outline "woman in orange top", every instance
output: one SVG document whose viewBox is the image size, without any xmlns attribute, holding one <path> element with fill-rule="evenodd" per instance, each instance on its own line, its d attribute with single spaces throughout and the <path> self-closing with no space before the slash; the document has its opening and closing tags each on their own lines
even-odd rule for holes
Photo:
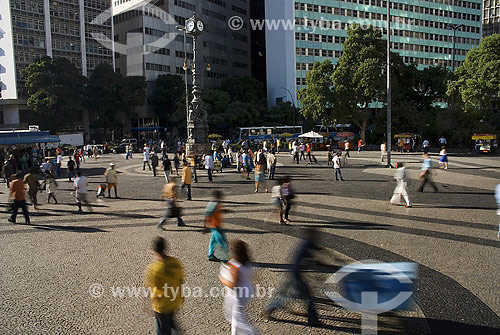
<svg viewBox="0 0 500 335">
<path fill-rule="evenodd" d="M 228 251 L 227 240 L 224 232 L 222 228 L 223 221 L 222 214 L 223 210 L 221 202 L 222 198 L 222 192 L 218 190 L 213 191 L 214 196 L 214 200 L 209 202 L 207 205 L 205 213 L 205 227 L 209 229 L 211 233 L 211 238 L 210 238 L 208 255 L 209 261 L 222 261 L 215 256 L 215 250 L 218 245 L 227 255 Z"/>
</svg>

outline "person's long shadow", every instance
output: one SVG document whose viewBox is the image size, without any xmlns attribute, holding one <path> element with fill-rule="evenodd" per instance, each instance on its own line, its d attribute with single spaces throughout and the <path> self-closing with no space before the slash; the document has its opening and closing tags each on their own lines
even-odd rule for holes
<svg viewBox="0 0 500 335">
<path fill-rule="evenodd" d="M 48 225 L 32 224 L 28 227 L 32 227 L 36 229 L 45 230 L 50 230 L 65 231 L 83 233 L 91 233 L 104 232 L 108 232 L 105 230 L 93 227 L 77 226 L 72 226 L 52 225 Z"/>
</svg>

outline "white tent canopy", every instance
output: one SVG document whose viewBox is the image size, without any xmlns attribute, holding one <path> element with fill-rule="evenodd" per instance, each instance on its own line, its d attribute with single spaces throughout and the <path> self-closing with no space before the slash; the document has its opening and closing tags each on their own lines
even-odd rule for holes
<svg viewBox="0 0 500 335">
<path fill-rule="evenodd" d="M 320 134 L 313 131 L 312 131 L 299 135 L 299 137 L 304 138 L 322 139 L 323 139 L 323 136 Z"/>
</svg>

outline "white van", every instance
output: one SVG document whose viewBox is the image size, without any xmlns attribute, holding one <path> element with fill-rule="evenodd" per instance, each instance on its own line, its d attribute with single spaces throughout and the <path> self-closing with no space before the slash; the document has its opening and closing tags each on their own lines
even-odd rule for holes
<svg viewBox="0 0 500 335">
<path fill-rule="evenodd" d="M 128 144 L 132 144 L 136 147 L 138 142 L 136 138 L 130 138 L 128 139 L 124 139 L 119 143 L 122 144 L 126 145 Z"/>
</svg>

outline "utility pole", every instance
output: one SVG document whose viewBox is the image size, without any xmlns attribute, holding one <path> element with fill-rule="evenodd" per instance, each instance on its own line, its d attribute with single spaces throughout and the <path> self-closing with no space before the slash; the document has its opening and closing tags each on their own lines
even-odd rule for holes
<svg viewBox="0 0 500 335">
<path fill-rule="evenodd" d="M 390 35 L 391 37 L 390 22 L 391 22 L 390 9 L 391 4 L 390 0 L 387 0 L 387 71 L 387 132 L 387 163 L 386 167 L 392 168 L 391 159 L 392 143 L 391 114 L 392 110 L 391 81 L 391 57 L 390 59 L 391 42 Z"/>
</svg>

